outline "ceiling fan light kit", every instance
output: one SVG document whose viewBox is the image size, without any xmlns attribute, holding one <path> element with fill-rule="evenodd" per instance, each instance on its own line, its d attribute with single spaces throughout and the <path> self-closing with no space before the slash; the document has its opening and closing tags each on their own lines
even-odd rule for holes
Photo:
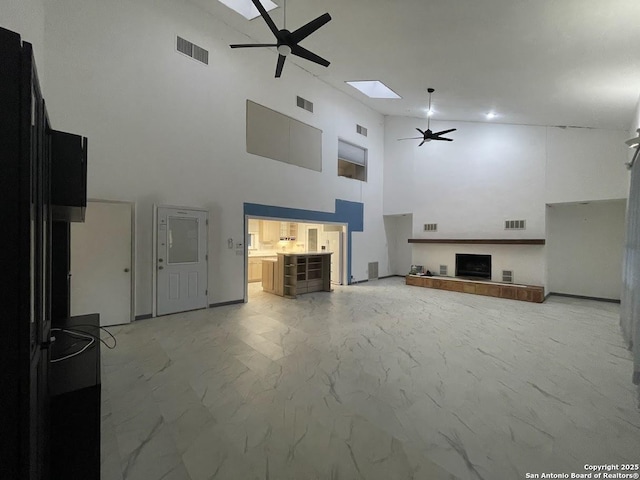
<svg viewBox="0 0 640 480">
<path fill-rule="evenodd" d="M 299 45 L 299 43 L 331 20 L 331 16 L 327 13 L 320 16 L 292 32 L 284 28 L 279 30 L 276 26 L 272 19 L 259 0 L 252 0 L 252 2 L 258 10 L 267 25 L 275 37 L 276 43 L 268 44 L 233 44 L 229 46 L 232 48 L 249 48 L 276 47 L 279 54 L 276 69 L 275 77 L 280 78 L 286 58 L 290 54 L 300 57 L 325 67 L 329 66 L 330 62 Z M 285 19 L 286 17 L 286 5 L 285 7 Z"/>
<path fill-rule="evenodd" d="M 453 139 L 449 138 L 442 137 L 442 135 L 458 130 L 456 128 L 445 130 L 438 132 L 432 132 L 430 128 L 430 119 L 432 115 L 428 113 L 427 118 L 428 123 L 426 132 L 416 127 L 416 130 L 423 136 L 419 137 L 414 137 L 398 139 L 399 140 L 414 140 L 419 139 L 423 141 L 417 146 L 421 146 L 425 143 L 429 142 L 433 140 L 444 141 L 453 141 Z M 427 89 L 429 96 L 429 106 L 427 112 L 433 113 L 431 105 L 431 94 L 435 91 L 432 87 Z"/>
<path fill-rule="evenodd" d="M 636 131 L 639 135 L 636 137 L 628 140 L 624 143 L 630 147 L 628 148 L 635 148 L 636 150 L 631 161 L 625 163 L 626 167 L 630 170 L 632 168 L 640 153 L 640 127 Z"/>
</svg>

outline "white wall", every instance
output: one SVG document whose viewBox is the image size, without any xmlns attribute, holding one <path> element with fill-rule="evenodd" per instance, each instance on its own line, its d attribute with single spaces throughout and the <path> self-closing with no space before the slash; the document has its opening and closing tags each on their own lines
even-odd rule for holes
<svg viewBox="0 0 640 480">
<path fill-rule="evenodd" d="M 411 136 L 415 127 L 425 127 L 424 121 L 412 118 L 387 117 L 385 137 L 385 176 L 384 205 L 386 214 L 413 212 L 414 234 L 421 237 L 423 223 L 438 223 L 438 233 L 428 234 L 430 238 L 544 238 L 545 128 L 539 127 L 457 122 L 432 122 L 432 129 L 458 128 L 447 136 L 456 139 L 452 142 L 433 141 L 418 148 L 418 141 L 399 141 L 395 139 Z M 523 232 L 504 232 L 505 219 L 527 219 L 527 229 Z"/>
<path fill-rule="evenodd" d="M 47 3 L 46 20 L 47 66 L 50 76 L 48 101 L 54 128 L 83 134 L 89 138 L 88 193 L 90 198 L 134 201 L 137 205 L 136 314 L 152 312 L 152 204 L 167 204 L 204 207 L 210 210 L 210 273 L 209 300 L 210 304 L 244 298 L 244 260 L 226 247 L 226 238 L 243 239 L 243 202 L 334 212 L 336 198 L 365 203 L 364 233 L 353 234 L 352 273 L 356 280 L 367 278 L 367 262 L 380 261 L 380 275 L 388 274 L 388 267 L 382 211 L 383 117 L 344 94 L 333 89 L 288 61 L 282 79 L 273 79 L 276 56 L 271 50 L 245 51 L 231 50 L 227 44 L 247 38 L 192 4 L 176 0 L 121 2 L 116 4 L 94 0 L 62 0 Z M 248 98 L 323 130 L 323 171 L 319 173 L 245 153 L 245 103 Z M 368 183 L 337 177 L 337 142 L 338 136 L 369 149 Z M 176 33 L 210 50 L 210 66 L 204 66 L 174 51 Z M 314 115 L 296 107 L 296 94 L 314 102 Z M 356 122 L 369 128 L 369 137 L 356 134 Z"/>
<path fill-rule="evenodd" d="M 417 238 L 517 238 L 521 239 L 546 238 L 545 213 L 546 203 L 627 198 L 628 176 L 623 166 L 626 156 L 624 141 L 629 133 L 621 131 L 461 122 L 432 122 L 431 128 L 435 131 L 451 128 L 458 128 L 448 135 L 454 142 L 433 141 L 418 148 L 419 140 L 398 141 L 399 138 L 415 136 L 415 127 L 426 128 L 426 119 L 398 117 L 385 117 L 384 214 L 413 213 L 413 236 Z M 501 246 L 482 246 L 478 252 L 467 249 L 469 253 L 487 253 L 493 256 L 493 280 L 499 280 L 502 268 L 515 270 L 516 282 L 547 285 L 545 247 Z M 464 253 L 462 246 L 422 244 L 413 246 L 413 263 L 429 265 L 435 268 L 441 264 L 448 264 L 452 273 L 455 268 L 455 253 Z M 525 219 L 527 227 L 524 231 L 504 231 L 504 221 L 508 219 Z M 424 223 L 438 223 L 438 232 L 423 232 Z"/>
<path fill-rule="evenodd" d="M 44 0 L 0 0 L 0 27 L 19 33 L 24 41 L 31 43 L 33 45 L 39 78 L 44 97 L 47 98 L 47 91 L 45 86 L 44 39 L 45 20 L 44 19 L 45 10 L 44 5 Z"/>
<path fill-rule="evenodd" d="M 545 199 L 547 203 L 557 203 L 628 198 L 628 174 L 624 166 L 628 148 L 623 142 L 628 139 L 628 132 L 596 129 L 548 127 L 547 132 L 547 151 L 546 190 Z"/>
<path fill-rule="evenodd" d="M 409 272 L 412 261 L 412 252 L 411 245 L 407 240 L 412 237 L 413 220 L 410 213 L 405 215 L 384 216 L 384 221 L 387 239 L 389 266 L 389 274 L 394 275 L 405 275 Z"/>
<path fill-rule="evenodd" d="M 455 253 L 492 255 L 492 275 L 491 280 L 501 282 L 502 278 L 502 270 L 511 270 L 513 274 L 513 281 L 518 284 L 537 285 L 545 286 L 545 275 L 544 246 L 532 245 L 473 245 L 437 244 L 413 244 L 412 264 L 422 265 L 433 273 L 438 274 L 440 265 L 447 265 L 449 276 L 455 276 Z"/>
<path fill-rule="evenodd" d="M 590 202 L 586 204 L 555 204 L 549 206 L 547 215 L 548 229 L 547 247 L 549 288 L 550 292 L 614 299 L 620 300 L 621 286 L 622 258 L 625 234 L 625 218 L 626 200 L 604 202 Z"/>
</svg>

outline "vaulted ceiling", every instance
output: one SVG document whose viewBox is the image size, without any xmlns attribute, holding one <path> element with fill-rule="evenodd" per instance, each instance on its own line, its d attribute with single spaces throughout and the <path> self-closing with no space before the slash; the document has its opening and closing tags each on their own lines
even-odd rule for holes
<svg viewBox="0 0 640 480">
<path fill-rule="evenodd" d="M 506 123 L 628 129 L 640 94 L 640 1 L 633 0 L 288 0 L 287 5 L 287 27 L 292 30 L 328 11 L 334 19 L 300 44 L 330 60 L 330 68 L 325 68 L 295 57 L 288 59 L 322 80 L 385 115 L 426 117 L 427 87 L 435 88 L 433 108 L 437 120 L 486 121 L 486 112 L 494 111 L 499 115 L 492 121 Z M 248 21 L 216 0 L 191 0 L 238 31 L 238 36 L 228 39 L 230 44 L 249 40 L 271 43 L 272 35 L 261 18 Z M 347 80 L 381 80 L 403 98 L 398 100 L 370 99 L 346 84 Z M 276 61 L 276 49 L 254 49 L 241 55 L 272 55 Z M 270 12 L 278 28 L 282 28 L 283 8 L 276 8 Z M 282 6 L 283 0 L 273 0 Z"/>
</svg>

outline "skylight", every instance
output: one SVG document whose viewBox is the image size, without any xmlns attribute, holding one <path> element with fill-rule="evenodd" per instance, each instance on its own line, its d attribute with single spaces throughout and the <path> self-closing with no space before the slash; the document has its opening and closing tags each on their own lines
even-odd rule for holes
<svg viewBox="0 0 640 480">
<path fill-rule="evenodd" d="M 219 0 L 219 1 L 243 16 L 248 19 L 251 20 L 261 15 L 251 0 Z M 269 0 L 259 0 L 267 12 L 277 7 L 278 5 Z"/>
<path fill-rule="evenodd" d="M 371 98 L 378 98 L 397 99 L 402 98 L 380 81 L 375 80 L 371 81 L 347 81 L 346 83 L 357 89 L 366 95 Z"/>
</svg>

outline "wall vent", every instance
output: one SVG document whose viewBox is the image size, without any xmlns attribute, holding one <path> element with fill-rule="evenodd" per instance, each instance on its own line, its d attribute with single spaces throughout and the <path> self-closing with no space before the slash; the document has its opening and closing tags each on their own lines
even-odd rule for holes
<svg viewBox="0 0 640 480">
<path fill-rule="evenodd" d="M 193 44 L 193 43 L 178 36 L 177 39 L 177 51 L 186 55 L 208 66 L 208 51 L 197 45 Z"/>
<path fill-rule="evenodd" d="M 424 224 L 424 231 L 427 232 L 437 232 L 437 223 L 432 223 L 428 224 Z"/>
<path fill-rule="evenodd" d="M 439 275 L 443 276 L 447 276 L 448 274 L 448 269 L 447 265 L 440 265 L 439 270 Z"/>
<path fill-rule="evenodd" d="M 506 220 L 505 223 L 505 229 L 508 230 L 522 230 L 526 229 L 526 221 L 524 220 Z"/>
<path fill-rule="evenodd" d="M 306 110 L 312 113 L 313 113 L 313 103 L 310 101 L 303 98 L 299 96 L 297 96 L 297 106 Z"/>
<path fill-rule="evenodd" d="M 367 128 L 357 124 L 356 127 L 356 132 L 366 137 L 367 135 L 368 137 L 368 132 Z"/>
<path fill-rule="evenodd" d="M 506 283 L 513 283 L 513 271 L 509 270 L 503 270 L 502 273 L 502 281 Z"/>
<path fill-rule="evenodd" d="M 374 279 L 378 279 L 378 262 L 371 262 L 369 263 L 368 264 L 368 279 L 370 280 Z"/>
</svg>

